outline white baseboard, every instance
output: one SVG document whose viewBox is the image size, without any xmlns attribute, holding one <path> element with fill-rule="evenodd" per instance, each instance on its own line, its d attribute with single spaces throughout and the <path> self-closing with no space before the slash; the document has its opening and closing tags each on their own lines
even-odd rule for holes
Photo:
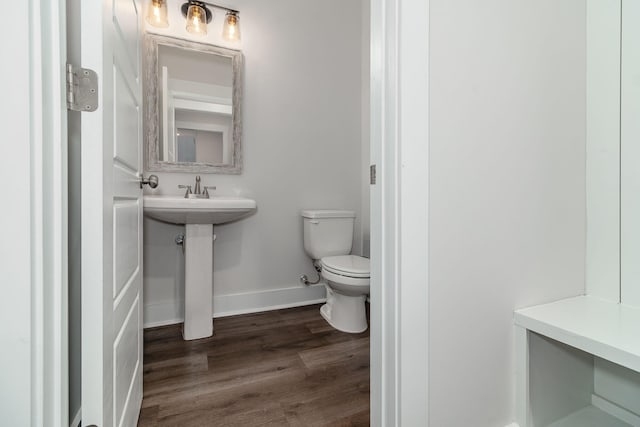
<svg viewBox="0 0 640 427">
<path fill-rule="evenodd" d="M 303 287 L 291 287 L 264 291 L 227 295 L 213 296 L 213 318 L 274 310 L 321 303 L 326 301 L 325 286 L 321 282 L 320 284 Z M 184 321 L 183 300 L 175 300 L 169 302 L 144 305 L 144 327 L 147 328 L 180 323 Z"/>
<path fill-rule="evenodd" d="M 640 417 L 632 412 L 631 412 L 613 403 L 594 394 L 592 396 L 592 405 L 601 410 L 616 418 L 633 426 L 640 426 Z"/>
<path fill-rule="evenodd" d="M 81 422 L 81 409 L 80 407 L 70 423 L 70 427 L 79 427 L 79 426 Z"/>
<path fill-rule="evenodd" d="M 179 300 L 174 300 L 169 302 L 148 304 L 144 305 L 143 310 L 143 327 L 146 328 L 169 325 L 184 322 L 184 312 L 183 301 Z"/>
</svg>

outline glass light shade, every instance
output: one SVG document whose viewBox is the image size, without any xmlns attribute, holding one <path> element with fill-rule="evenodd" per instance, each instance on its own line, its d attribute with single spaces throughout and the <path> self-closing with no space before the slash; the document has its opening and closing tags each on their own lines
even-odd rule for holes
<svg viewBox="0 0 640 427">
<path fill-rule="evenodd" d="M 225 20 L 223 26 L 223 31 L 222 35 L 225 40 L 232 41 L 240 41 L 240 28 L 239 17 L 237 13 L 230 11 L 226 13 Z"/>
<path fill-rule="evenodd" d="M 165 28 L 169 26 L 168 18 L 167 5 L 165 0 L 151 0 L 148 11 L 146 19 L 149 24 L 155 27 Z"/>
<path fill-rule="evenodd" d="M 187 19 L 186 30 L 190 33 L 199 35 L 203 35 L 203 36 L 207 34 L 207 19 L 205 10 L 200 6 L 195 4 L 191 4 L 188 9 L 187 15 Z"/>
</svg>

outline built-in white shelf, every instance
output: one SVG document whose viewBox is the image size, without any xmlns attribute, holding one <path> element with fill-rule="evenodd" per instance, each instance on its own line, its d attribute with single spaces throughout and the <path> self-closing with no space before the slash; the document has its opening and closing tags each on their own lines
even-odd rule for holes
<svg viewBox="0 0 640 427">
<path fill-rule="evenodd" d="M 589 296 L 580 296 L 528 308 L 520 309 L 515 312 L 515 324 L 522 327 L 584 351 L 635 371 L 640 372 L 640 309 L 630 307 Z"/>
<path fill-rule="evenodd" d="M 550 427 L 640 427 L 640 417 L 637 411 L 638 405 L 629 400 L 629 396 L 637 395 L 640 384 L 636 373 L 640 372 L 640 309 L 611 302 L 592 296 L 581 296 L 514 311 L 514 321 L 516 328 L 516 416 L 519 427 L 545 426 Z M 612 362 L 608 366 L 604 361 Z"/>
<path fill-rule="evenodd" d="M 593 406 L 589 406 L 587 407 L 575 412 L 568 416 L 549 425 L 548 427 L 619 427 L 632 427 L 632 425 L 622 421 Z"/>
</svg>

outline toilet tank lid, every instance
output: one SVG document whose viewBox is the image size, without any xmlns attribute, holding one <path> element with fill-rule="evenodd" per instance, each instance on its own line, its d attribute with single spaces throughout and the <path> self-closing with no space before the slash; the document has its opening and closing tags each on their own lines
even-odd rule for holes
<svg viewBox="0 0 640 427">
<path fill-rule="evenodd" d="M 305 218 L 315 219 L 322 218 L 353 218 L 356 216 L 354 211 L 344 210 L 328 210 L 303 210 L 301 215 Z"/>
</svg>

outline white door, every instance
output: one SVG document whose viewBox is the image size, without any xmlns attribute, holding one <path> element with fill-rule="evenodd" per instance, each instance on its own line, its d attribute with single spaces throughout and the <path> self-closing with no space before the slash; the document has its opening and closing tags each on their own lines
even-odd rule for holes
<svg viewBox="0 0 640 427">
<path fill-rule="evenodd" d="M 93 69 L 98 73 L 100 102 L 98 110 L 92 113 L 82 113 L 82 188 L 81 192 L 82 246 L 82 425 L 103 427 L 118 426 L 128 427 L 136 425 L 142 398 L 142 193 L 139 185 L 142 162 L 142 119 L 140 63 L 141 29 L 140 1 L 134 0 L 82 1 L 80 17 L 82 67 Z"/>
</svg>

